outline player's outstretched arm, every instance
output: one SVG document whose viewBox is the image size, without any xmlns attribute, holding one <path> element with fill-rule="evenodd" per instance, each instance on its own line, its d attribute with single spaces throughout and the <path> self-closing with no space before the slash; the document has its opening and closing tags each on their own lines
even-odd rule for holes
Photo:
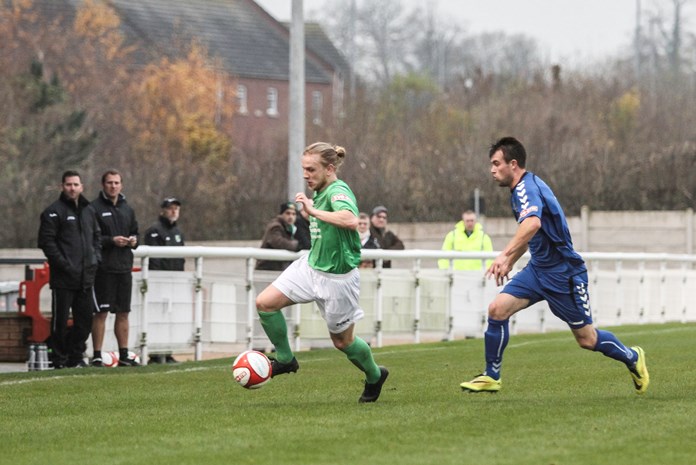
<svg viewBox="0 0 696 465">
<path fill-rule="evenodd" d="M 514 236 L 503 250 L 493 262 L 486 272 L 486 277 L 495 277 L 497 285 L 502 285 L 504 281 L 508 276 L 514 265 L 527 250 L 529 242 L 536 233 L 541 227 L 541 219 L 535 216 L 530 216 L 524 220 L 519 226 Z"/>
</svg>

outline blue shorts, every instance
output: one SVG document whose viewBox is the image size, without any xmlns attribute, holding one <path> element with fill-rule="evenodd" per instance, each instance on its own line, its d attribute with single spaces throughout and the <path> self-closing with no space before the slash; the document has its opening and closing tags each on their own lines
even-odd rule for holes
<svg viewBox="0 0 696 465">
<path fill-rule="evenodd" d="M 531 305 L 540 301 L 545 300 L 553 314 L 567 323 L 570 328 L 575 329 L 581 328 L 592 323 L 592 319 L 588 288 L 588 281 L 587 272 L 583 271 L 567 278 L 567 290 L 560 293 L 558 288 L 552 289 L 544 285 L 544 281 L 558 283 L 559 279 L 558 273 L 554 273 L 553 278 L 545 280 L 543 272 L 527 265 L 523 270 L 516 274 L 512 278 L 504 287 L 501 292 L 522 299 L 528 299 Z"/>
</svg>

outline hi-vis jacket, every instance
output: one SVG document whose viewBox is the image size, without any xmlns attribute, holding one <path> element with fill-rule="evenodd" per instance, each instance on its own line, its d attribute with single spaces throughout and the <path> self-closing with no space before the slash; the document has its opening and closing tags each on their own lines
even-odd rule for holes
<svg viewBox="0 0 696 465">
<path fill-rule="evenodd" d="M 488 252 L 493 250 L 492 242 L 489 236 L 484 233 L 481 223 L 476 223 L 473 231 L 470 236 L 466 235 L 464 221 L 459 221 L 455 226 L 454 230 L 450 231 L 445 238 L 442 247 L 442 251 L 484 251 Z M 470 260 L 454 260 L 454 270 L 479 270 L 484 271 L 492 262 L 492 260 L 486 260 L 485 269 L 481 260 L 472 259 Z M 442 259 L 437 261 L 439 269 L 448 269 L 450 265 L 450 260 Z"/>
</svg>

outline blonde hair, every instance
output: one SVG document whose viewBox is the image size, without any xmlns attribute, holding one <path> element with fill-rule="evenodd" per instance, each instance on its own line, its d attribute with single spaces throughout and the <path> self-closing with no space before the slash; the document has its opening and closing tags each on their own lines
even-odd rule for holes
<svg viewBox="0 0 696 465">
<path fill-rule="evenodd" d="M 316 142 L 306 147 L 303 154 L 319 154 L 321 159 L 322 166 L 327 167 L 330 165 L 334 165 L 337 171 L 340 166 L 343 162 L 346 155 L 345 148 L 324 142 Z"/>
</svg>

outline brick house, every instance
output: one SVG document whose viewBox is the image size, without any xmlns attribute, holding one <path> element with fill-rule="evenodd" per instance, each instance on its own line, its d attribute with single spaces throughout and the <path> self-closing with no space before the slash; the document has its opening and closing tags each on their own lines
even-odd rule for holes
<svg viewBox="0 0 696 465">
<path fill-rule="evenodd" d="M 290 40 L 289 25 L 279 22 L 252 0 L 102 0 L 116 11 L 121 20 L 121 27 L 128 40 L 141 44 L 146 60 L 163 56 L 174 57 L 181 53 L 179 45 L 189 43 L 193 38 L 205 46 L 211 56 L 220 59 L 225 69 L 237 80 L 237 96 L 219 96 L 222 105 L 234 105 L 236 109 L 233 125 L 235 145 L 239 148 L 253 150 L 262 149 L 287 138 L 289 105 L 289 60 Z M 342 54 L 336 49 L 317 23 L 305 23 L 305 68 L 307 125 L 325 126 L 330 124 L 342 112 L 343 94 L 349 77 L 350 69 Z M 70 17 L 82 0 L 34 0 L 48 10 Z"/>
</svg>

